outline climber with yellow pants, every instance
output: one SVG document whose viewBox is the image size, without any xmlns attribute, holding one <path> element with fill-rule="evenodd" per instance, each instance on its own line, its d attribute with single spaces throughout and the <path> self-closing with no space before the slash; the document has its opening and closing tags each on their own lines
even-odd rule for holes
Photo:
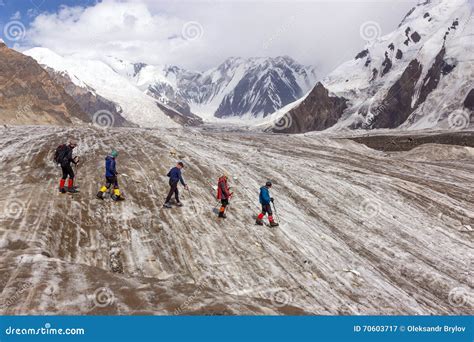
<svg viewBox="0 0 474 342">
<path fill-rule="evenodd" d="M 118 153 L 116 150 L 112 150 L 112 152 L 105 159 L 105 166 L 106 172 L 105 174 L 106 182 L 105 186 L 102 186 L 100 190 L 97 194 L 97 198 L 103 200 L 105 192 L 113 185 L 113 193 L 111 197 L 114 201 L 118 201 L 125 200 L 121 194 L 119 187 L 117 178 L 118 174 L 116 170 L 116 158 L 118 157 Z"/>
</svg>

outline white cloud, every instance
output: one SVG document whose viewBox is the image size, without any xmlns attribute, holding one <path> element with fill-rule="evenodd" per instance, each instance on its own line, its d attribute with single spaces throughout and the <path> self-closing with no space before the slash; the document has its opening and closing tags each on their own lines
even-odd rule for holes
<svg viewBox="0 0 474 342">
<path fill-rule="evenodd" d="M 27 11 L 27 15 L 29 18 L 33 18 L 37 16 L 39 14 L 39 10 L 36 8 L 29 8 Z"/>
<path fill-rule="evenodd" d="M 333 2 L 313 1 L 211 1 L 106 0 L 91 7 L 63 7 L 56 13 L 43 13 L 35 18 L 27 35 L 30 45 L 47 47 L 61 54 L 78 53 L 94 57 L 102 55 L 112 55 L 128 60 L 159 64 L 172 64 L 200 70 L 216 65 L 229 56 L 266 56 L 289 55 L 306 64 L 318 64 L 325 72 L 335 67 L 362 49 L 364 42 L 359 33 L 360 24 L 369 20 L 378 22 L 385 34 L 393 30 L 415 1 L 337 1 Z M 197 34 L 190 39 L 188 33 Z"/>
<path fill-rule="evenodd" d="M 21 12 L 19 11 L 15 12 L 10 18 L 12 20 L 20 20 L 22 16 L 21 17 Z"/>
</svg>

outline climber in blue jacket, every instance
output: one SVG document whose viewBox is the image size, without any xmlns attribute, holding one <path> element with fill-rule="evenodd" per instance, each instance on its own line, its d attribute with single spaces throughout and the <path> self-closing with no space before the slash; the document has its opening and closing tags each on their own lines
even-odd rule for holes
<svg viewBox="0 0 474 342">
<path fill-rule="evenodd" d="M 105 176 L 106 180 L 105 185 L 101 188 L 97 194 L 97 198 L 103 200 L 105 192 L 111 187 L 113 187 L 113 193 L 111 197 L 114 201 L 119 201 L 124 200 L 124 198 L 120 191 L 117 177 L 118 173 L 116 169 L 116 158 L 118 157 L 118 153 L 116 150 L 112 150 L 112 151 L 105 159 Z"/>
<path fill-rule="evenodd" d="M 179 195 L 178 184 L 181 183 L 187 191 L 189 189 L 182 176 L 182 168 L 184 168 L 184 162 L 178 162 L 176 166 L 169 171 L 167 175 L 169 177 L 169 181 L 170 189 L 167 197 L 163 206 L 163 207 L 167 208 L 171 208 L 171 204 L 170 201 L 173 194 L 175 195 L 176 205 L 180 206 L 184 205 L 180 202 Z"/>
<path fill-rule="evenodd" d="M 256 223 L 258 225 L 263 225 L 263 219 L 267 213 L 268 215 L 269 223 L 272 227 L 280 225 L 274 221 L 272 209 L 271 204 L 274 200 L 270 195 L 269 189 L 273 186 L 271 181 L 267 181 L 265 186 L 261 187 L 260 190 L 259 200 L 261 205 L 262 205 L 262 209 L 261 213 L 257 216 Z"/>
</svg>

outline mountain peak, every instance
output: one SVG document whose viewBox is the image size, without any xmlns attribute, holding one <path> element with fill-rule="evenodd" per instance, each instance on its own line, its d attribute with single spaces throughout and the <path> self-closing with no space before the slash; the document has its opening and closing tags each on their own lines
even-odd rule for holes
<svg viewBox="0 0 474 342">
<path fill-rule="evenodd" d="M 229 63 L 229 64 L 244 63 L 254 62 L 254 63 L 275 62 L 280 62 L 284 61 L 290 64 L 296 63 L 294 64 L 299 64 L 295 59 L 290 56 L 286 55 L 282 55 L 284 56 L 274 56 L 240 57 L 235 57 L 235 56 L 227 58 L 222 64 Z"/>
<path fill-rule="evenodd" d="M 470 115 L 466 112 L 468 107 L 464 105 L 472 86 L 470 78 L 472 68 L 469 57 L 472 44 L 469 27 L 472 23 L 472 6 L 468 0 L 434 0 L 422 2 L 409 11 L 398 28 L 373 42 L 354 58 L 339 66 L 324 79 L 323 85 L 329 91 L 329 95 L 311 93 L 292 110 L 301 116 L 301 120 L 293 118 L 294 125 L 292 132 L 325 129 L 337 130 L 342 129 L 370 129 L 375 128 L 404 129 L 452 128 L 460 121 L 462 127 L 470 127 Z M 326 103 L 331 113 L 339 114 L 320 125 L 315 125 L 329 116 L 319 110 Z M 347 104 L 347 108 L 341 105 L 331 108 L 331 102 Z"/>
<path fill-rule="evenodd" d="M 278 56 L 273 58 L 275 60 L 279 61 L 283 61 L 289 64 L 299 64 L 295 59 L 290 56 L 286 55 L 282 56 Z"/>
</svg>

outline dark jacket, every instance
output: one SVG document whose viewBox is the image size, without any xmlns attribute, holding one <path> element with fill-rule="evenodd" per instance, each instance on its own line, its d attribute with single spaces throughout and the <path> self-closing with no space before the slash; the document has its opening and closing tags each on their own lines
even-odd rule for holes
<svg viewBox="0 0 474 342">
<path fill-rule="evenodd" d="M 174 167 L 169 171 L 167 175 L 170 179 L 170 183 L 174 183 L 181 182 L 181 183 L 184 187 L 186 185 L 182 176 L 181 171 L 182 170 L 177 167 Z"/>
<path fill-rule="evenodd" d="M 73 157 L 73 149 L 68 145 L 67 145 L 64 152 L 61 162 L 61 166 L 64 167 L 66 167 L 70 165 L 70 163 L 72 163 L 76 164 L 76 163 Z"/>
<path fill-rule="evenodd" d="M 106 157 L 105 162 L 105 166 L 106 172 L 105 176 L 108 177 L 113 177 L 117 175 L 116 166 L 116 160 L 110 155 Z"/>
<path fill-rule="evenodd" d="M 270 194 L 269 192 L 269 188 L 265 186 L 264 186 L 260 188 L 260 193 L 259 198 L 260 202 L 262 205 L 266 205 L 270 204 L 271 200 Z"/>
</svg>

